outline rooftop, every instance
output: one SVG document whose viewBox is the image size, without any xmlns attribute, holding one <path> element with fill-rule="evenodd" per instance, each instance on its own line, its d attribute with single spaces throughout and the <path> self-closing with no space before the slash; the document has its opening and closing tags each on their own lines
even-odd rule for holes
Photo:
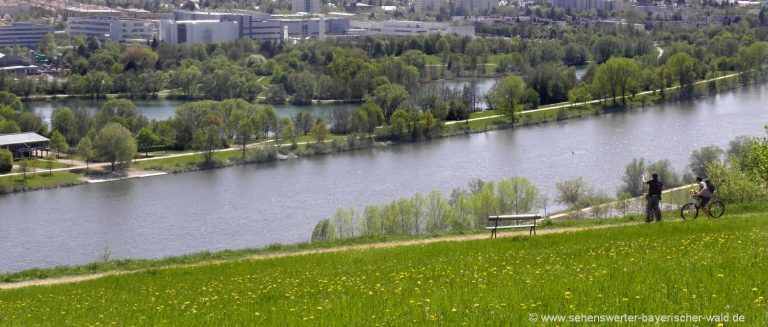
<svg viewBox="0 0 768 327">
<path fill-rule="evenodd" d="M 3 146 L 16 144 L 20 144 L 49 141 L 51 140 L 36 133 L 30 132 L 23 133 L 5 134 L 0 134 L 0 146 Z"/>
</svg>

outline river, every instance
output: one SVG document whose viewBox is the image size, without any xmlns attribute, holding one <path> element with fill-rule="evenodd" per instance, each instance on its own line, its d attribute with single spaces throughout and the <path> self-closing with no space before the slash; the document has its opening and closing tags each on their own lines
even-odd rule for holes
<svg viewBox="0 0 768 327">
<path fill-rule="evenodd" d="M 307 241 L 316 222 L 342 207 L 361 209 L 365 204 L 379 204 L 433 190 L 447 192 L 456 187 L 465 187 L 472 178 L 497 180 L 517 175 L 527 177 L 546 194 L 553 195 L 555 182 L 583 176 L 590 185 L 615 195 L 625 166 L 632 158 L 643 157 L 651 161 L 668 158 L 679 173 L 687 165 L 692 150 L 708 145 L 726 147 L 729 141 L 738 135 L 764 135 L 763 126 L 768 120 L 768 84 L 739 89 L 696 101 L 653 106 L 628 112 L 436 140 L 387 148 L 188 173 L 0 196 L 0 271 L 5 272 L 67 264 L 81 264 L 95 261 L 104 249 L 110 249 L 113 258 L 154 258 L 202 251 L 264 246 L 269 244 Z"/>
</svg>

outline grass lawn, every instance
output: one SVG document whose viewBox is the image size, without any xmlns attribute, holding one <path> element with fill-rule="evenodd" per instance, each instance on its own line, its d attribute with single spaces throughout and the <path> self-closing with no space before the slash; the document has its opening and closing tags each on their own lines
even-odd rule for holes
<svg viewBox="0 0 768 327">
<path fill-rule="evenodd" d="M 768 275 L 756 267 L 768 266 L 768 215 L 745 214 L 721 219 L 636 225 L 559 234 L 426 244 L 394 248 L 359 250 L 260 260 L 246 260 L 201 266 L 154 270 L 78 283 L 0 291 L 0 324 L 27 325 L 151 325 L 168 324 L 190 326 L 228 325 L 331 325 L 335 326 L 358 325 L 499 325 L 526 326 L 532 314 L 541 319 L 546 315 L 717 315 L 725 313 L 744 315 L 746 325 L 755 326 L 767 324 L 765 297 L 768 293 Z"/>
<path fill-rule="evenodd" d="M 35 188 L 41 188 L 52 187 L 62 185 L 66 185 L 79 184 L 84 183 L 79 178 L 81 175 L 69 172 L 54 172 L 50 176 L 47 171 L 45 172 L 39 172 L 35 174 L 27 174 L 27 181 L 26 185 L 22 184 L 23 180 L 23 176 L 10 176 L 0 177 L 0 190 L 11 191 L 14 189 Z"/>
</svg>

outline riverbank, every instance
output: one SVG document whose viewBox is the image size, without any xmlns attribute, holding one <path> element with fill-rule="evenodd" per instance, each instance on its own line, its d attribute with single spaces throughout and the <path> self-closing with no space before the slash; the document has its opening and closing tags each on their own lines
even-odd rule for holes
<svg viewBox="0 0 768 327">
<path fill-rule="evenodd" d="M 425 141 L 430 139 L 532 125 L 555 121 L 559 121 L 607 113 L 619 112 L 676 100 L 675 93 L 680 87 L 672 87 L 664 90 L 667 96 L 661 97 L 661 90 L 645 91 L 629 97 L 625 106 L 610 105 L 608 99 L 600 99 L 577 104 L 569 103 L 554 104 L 535 109 L 516 113 L 516 122 L 511 124 L 508 118 L 491 110 L 473 113 L 468 120 L 445 122 L 440 133 L 429 138 L 405 142 L 390 142 L 387 127 L 379 128 L 374 138 L 343 135 L 333 136 L 331 140 L 320 143 L 306 137 L 295 145 L 267 141 L 248 145 L 249 151 L 247 157 L 242 156 L 239 147 L 216 150 L 213 164 L 203 165 L 202 152 L 192 151 L 167 155 L 158 155 L 152 158 L 134 159 L 137 168 L 169 173 L 177 173 L 246 164 L 272 162 L 281 157 L 303 157 L 379 147 L 393 144 Z M 58 178 L 50 179 L 44 184 L 21 184 L 17 174 L 0 175 L 0 194 L 77 185 L 84 183 L 82 173 L 86 171 L 84 166 L 75 166 L 70 168 L 54 169 L 54 175 L 61 175 L 65 172 L 80 172 L 80 178 L 74 181 L 70 178 L 59 184 L 54 183 Z M 715 82 L 717 91 L 729 90 L 744 85 L 738 81 L 739 73 L 734 73 L 694 83 L 697 93 L 704 96 L 712 94 L 711 84 Z M 94 163 L 90 167 L 98 167 L 106 165 L 105 163 Z"/>
<path fill-rule="evenodd" d="M 99 261 L 84 265 L 62 266 L 51 268 L 39 268 L 0 274 L 0 290 L 44 284 L 44 281 L 34 282 L 38 280 L 54 280 L 54 284 L 74 281 L 68 278 L 56 279 L 67 276 L 95 276 L 87 279 L 97 278 L 109 275 L 137 272 L 152 269 L 160 269 L 187 266 L 193 266 L 225 262 L 232 262 L 247 259 L 256 259 L 306 255 L 312 253 L 323 253 L 375 248 L 382 248 L 439 242 L 460 241 L 489 238 L 489 231 L 482 229 L 424 235 L 388 235 L 368 236 L 314 243 L 308 242 L 289 244 L 275 244 L 260 248 L 252 248 L 211 252 L 207 251 L 158 259 L 110 259 L 107 248 Z M 562 219 L 541 221 L 537 234 L 561 233 L 579 230 L 626 226 L 640 222 L 642 217 L 635 215 L 629 215 L 625 217 L 605 219 Z M 527 231 L 500 231 L 497 237 L 510 237 L 529 234 Z"/>
<path fill-rule="evenodd" d="M 765 324 L 765 274 L 753 267 L 765 265 L 766 257 L 759 254 L 765 242 L 767 221 L 765 213 L 741 215 L 725 219 L 626 225 L 550 231 L 537 236 L 518 236 L 504 240 L 461 238 L 368 247 L 299 252 L 294 255 L 246 257 L 241 260 L 212 261 L 195 265 L 177 265 L 162 269 L 155 268 L 38 282 L 50 286 L 2 290 L 5 318 L 22 325 L 35 325 L 49 321 L 65 321 L 75 324 L 94 324 L 154 325 L 169 321 L 182 325 L 249 324 L 284 326 L 299 323 L 340 325 L 359 324 L 425 325 L 436 324 L 504 325 L 515 319 L 527 321 L 568 310 L 581 314 L 594 314 L 590 307 L 631 315 L 662 315 L 689 310 L 707 314 L 726 307 L 751 325 Z"/>
</svg>

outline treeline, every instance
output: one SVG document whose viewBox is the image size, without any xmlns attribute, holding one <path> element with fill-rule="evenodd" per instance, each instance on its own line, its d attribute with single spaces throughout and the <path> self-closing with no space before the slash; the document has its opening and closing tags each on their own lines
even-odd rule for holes
<svg viewBox="0 0 768 327">
<path fill-rule="evenodd" d="M 526 96 L 521 103 L 527 108 L 569 100 L 571 91 L 587 84 L 593 98 L 621 93 L 634 95 L 637 91 L 686 84 L 690 80 L 714 76 L 731 71 L 750 72 L 744 77 L 754 80 L 765 58 L 765 36 L 754 29 L 739 25 L 659 33 L 657 37 L 665 51 L 659 59 L 653 42 L 653 35 L 627 26 L 608 31 L 593 26 L 552 28 L 532 27 L 548 33 L 534 39 L 516 38 L 473 38 L 456 36 L 372 37 L 310 40 L 297 44 L 274 42 L 257 42 L 247 39 L 227 43 L 186 45 L 161 44 L 155 40 L 148 46 L 126 45 L 77 37 L 60 58 L 60 64 L 70 68 L 73 73 L 66 79 L 16 79 L 9 75 L 0 75 L 0 88 L 24 96 L 39 93 L 103 97 L 109 93 L 119 93 L 131 98 L 156 97 L 162 90 L 169 95 L 183 98 L 220 100 L 238 98 L 253 101 L 259 98 L 271 104 L 285 103 L 307 104 L 314 100 L 361 101 L 373 95 L 378 87 L 387 84 L 402 85 L 412 103 L 419 102 L 413 92 L 421 81 L 442 78 L 514 74 L 521 76 L 526 84 Z M 630 71 L 612 69 L 606 81 L 597 72 L 612 59 L 627 58 L 620 66 Z M 39 50 L 55 58 L 56 40 L 50 36 L 41 43 Z M 572 66 L 585 64 L 593 61 L 582 81 L 577 80 Z M 682 72 L 673 57 L 680 53 L 686 53 Z"/>
<path fill-rule="evenodd" d="M 668 160 L 661 160 L 646 165 L 644 158 L 635 159 L 627 165 L 622 179 L 623 183 L 615 198 L 588 185 L 582 177 L 556 182 L 556 194 L 554 200 L 542 195 L 537 187 L 521 176 L 496 182 L 477 179 L 470 182 L 468 189 L 456 188 L 447 196 L 441 192 L 434 191 L 426 195 L 417 194 L 411 198 L 404 198 L 382 205 L 367 205 L 361 210 L 340 208 L 331 217 L 320 220 L 313 230 L 311 241 L 318 242 L 341 238 L 386 235 L 417 235 L 481 229 L 486 227 L 489 215 L 527 213 L 544 208 L 545 212 L 549 201 L 553 200 L 573 211 L 573 217 L 608 217 L 610 210 L 614 214 L 625 215 L 631 212 L 630 198 L 644 194 L 642 175 L 657 172 L 667 188 L 692 183 L 694 175 L 712 179 L 717 188 L 717 194 L 730 204 L 743 204 L 762 203 L 768 199 L 768 147 L 768 124 L 765 137 L 739 137 L 731 141 L 727 150 L 723 150 L 716 146 L 703 147 L 692 152 L 686 172 L 681 176 L 674 172 Z M 588 214 L 579 210 L 588 207 L 593 207 Z M 602 204 L 613 203 L 609 207 Z"/>
</svg>

